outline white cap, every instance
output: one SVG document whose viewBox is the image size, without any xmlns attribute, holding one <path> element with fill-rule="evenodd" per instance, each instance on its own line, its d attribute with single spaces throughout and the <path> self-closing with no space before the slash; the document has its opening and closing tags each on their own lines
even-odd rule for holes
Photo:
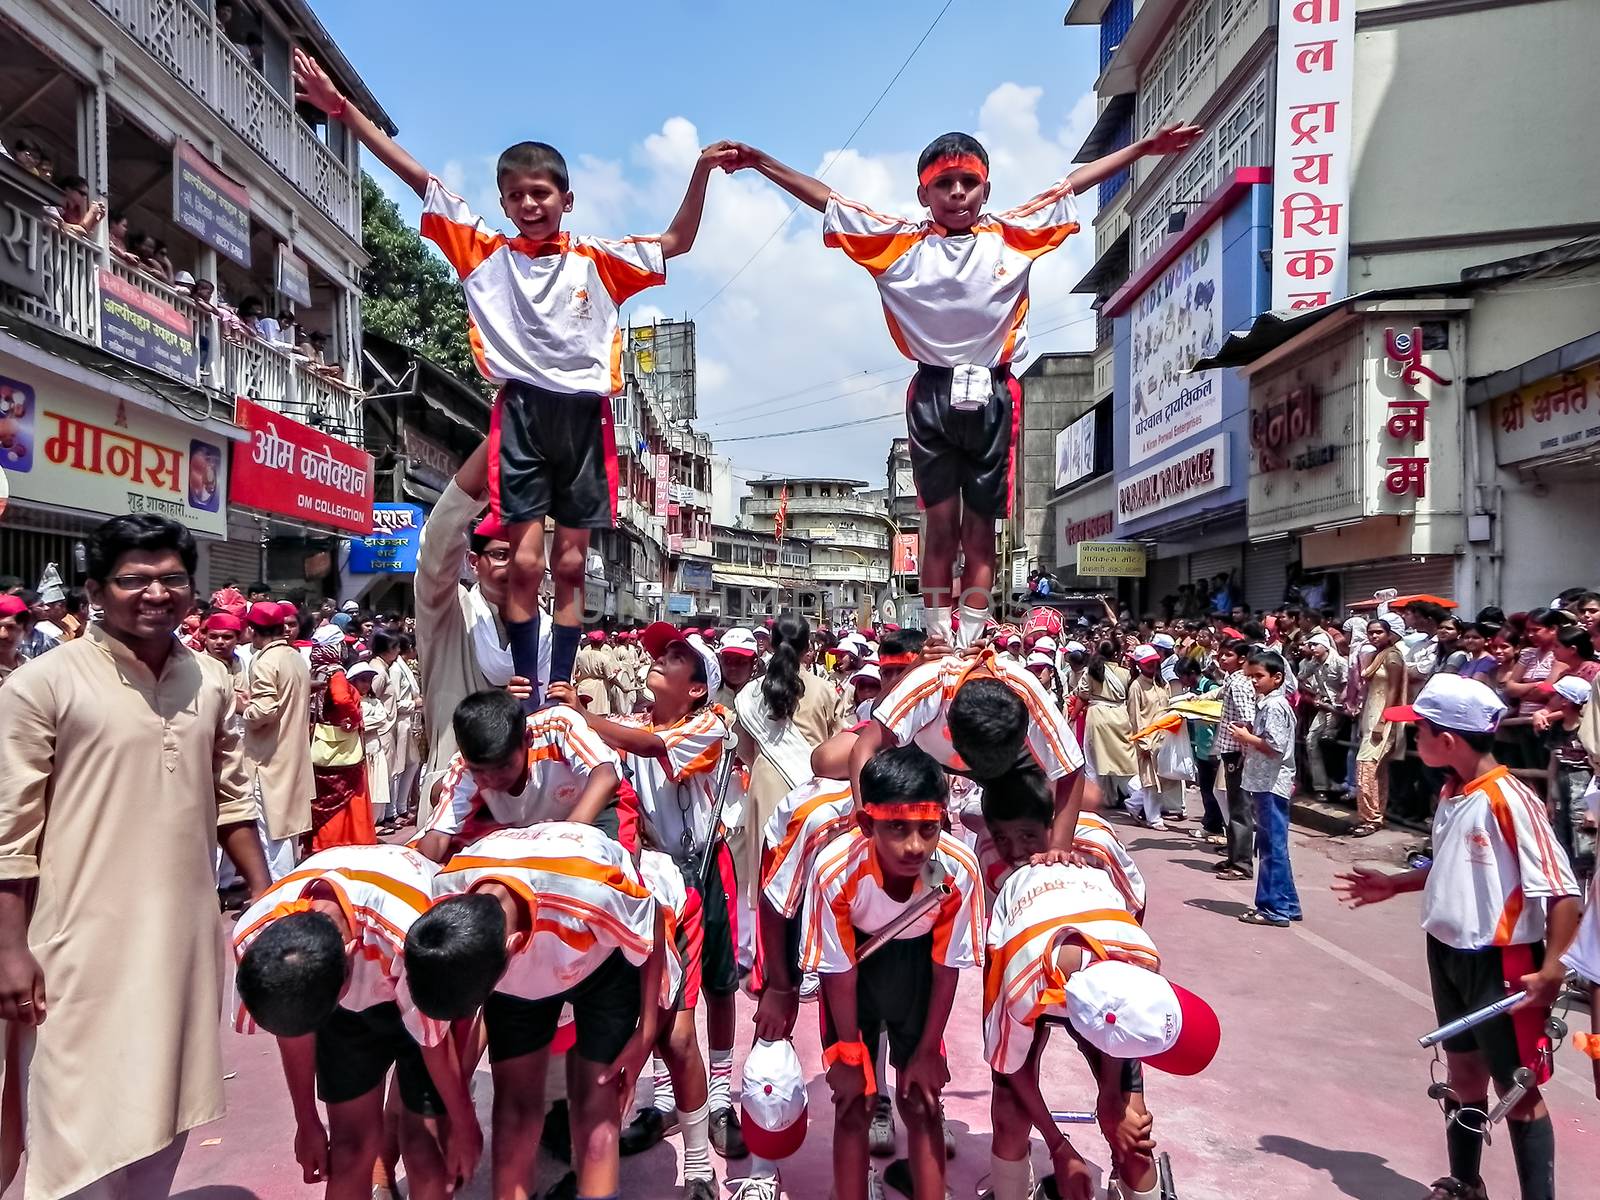
<svg viewBox="0 0 1600 1200">
<path fill-rule="evenodd" d="M 1057 644 L 1054 638 L 1047 635 L 1039 637 L 1035 642 L 1033 649 L 1037 653 L 1053 654 L 1057 652 Z"/>
<path fill-rule="evenodd" d="M 1508 708 L 1490 687 L 1476 680 L 1453 674 L 1436 674 L 1427 681 L 1411 705 L 1388 707 L 1382 713 L 1384 720 L 1402 722 L 1424 720 L 1443 729 L 1463 733 L 1490 733 L 1496 731 Z"/>
<path fill-rule="evenodd" d="M 354 599 L 350 599 L 341 604 L 341 611 L 353 614 L 360 611 L 360 604 Z"/>
<path fill-rule="evenodd" d="M 1200 998 L 1176 986 L 1157 973 L 1131 963 L 1100 959 L 1070 974 L 1064 987 L 1069 1021 L 1090 1045 L 1113 1058 L 1145 1060 L 1149 1065 L 1178 1074 L 1195 1074 L 1209 1064 L 1221 1039 L 1215 1012 Z"/>
<path fill-rule="evenodd" d="M 369 660 L 358 664 L 350 668 L 346 673 L 347 679 L 352 682 L 362 677 L 370 675 L 375 676 L 379 673 L 376 665 Z"/>
<path fill-rule="evenodd" d="M 174 279 L 174 285 L 191 285 L 195 283 L 194 277 L 186 269 L 175 272 Z"/>
<path fill-rule="evenodd" d="M 1163 632 L 1155 634 L 1151 640 L 1151 645 L 1162 650 L 1173 650 L 1176 646 L 1175 640 L 1169 635 Z"/>
<path fill-rule="evenodd" d="M 719 646 L 720 652 L 751 656 L 757 655 L 758 649 L 754 634 L 750 629 L 743 627 L 735 627 L 725 632 L 720 640 Z"/>
<path fill-rule="evenodd" d="M 858 635 L 852 634 L 840 640 L 835 649 L 835 653 L 849 653 L 859 658 L 865 657 L 868 650 L 868 644 L 865 639 Z"/>
<path fill-rule="evenodd" d="M 1576 676 L 1566 675 L 1554 684 L 1554 689 L 1562 698 L 1575 705 L 1582 706 L 1590 700 L 1592 693 L 1592 685 Z"/>
<path fill-rule="evenodd" d="M 741 1107 L 741 1131 L 751 1152 L 769 1161 L 779 1161 L 792 1155 L 805 1140 L 807 1121 L 806 1076 L 792 1042 L 785 1040 L 771 1042 L 757 1039 L 742 1067 Z"/>
<path fill-rule="evenodd" d="M 1053 657 L 1049 654 L 1039 652 L 1037 649 L 1026 659 L 1025 666 L 1029 669 L 1041 667 L 1054 668 L 1055 664 Z"/>
<path fill-rule="evenodd" d="M 865 678 L 881 682 L 881 676 L 878 664 L 874 662 L 867 662 L 851 674 L 849 682 L 853 683 L 859 679 Z"/>
<path fill-rule="evenodd" d="M 1088 648 L 1082 643 L 1075 640 L 1067 642 L 1066 649 L 1067 654 L 1088 654 Z"/>
<path fill-rule="evenodd" d="M 1131 653 L 1133 659 L 1137 662 L 1152 660 L 1161 658 L 1160 652 L 1151 644 L 1142 643 L 1135 646 Z"/>
</svg>

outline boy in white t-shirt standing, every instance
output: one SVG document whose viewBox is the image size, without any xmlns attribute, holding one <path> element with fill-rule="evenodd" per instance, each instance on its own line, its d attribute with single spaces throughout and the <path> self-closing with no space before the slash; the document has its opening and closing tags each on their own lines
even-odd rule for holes
<svg viewBox="0 0 1600 1200">
<path fill-rule="evenodd" d="M 1418 752 L 1426 765 L 1446 771 L 1447 781 L 1432 823 L 1433 865 L 1395 875 L 1357 867 L 1335 887 L 1357 907 L 1421 889 L 1430 978 L 1438 1022 L 1447 1023 L 1523 989 L 1528 997 L 1512 1011 L 1443 1042 L 1448 1070 L 1446 1142 L 1450 1174 L 1434 1184 L 1430 1200 L 1482 1200 L 1486 1194 L 1479 1170 L 1484 1138 L 1470 1119 L 1457 1119 L 1463 1109 L 1487 1110 L 1490 1081 L 1502 1095 L 1519 1067 L 1531 1068 L 1540 1084 L 1552 1073 L 1543 1028 L 1565 978 L 1562 957 L 1572 943 L 1580 921 L 1579 890 L 1549 822 L 1542 800 L 1492 757 L 1494 734 L 1507 708 L 1490 688 L 1475 680 L 1444 673 L 1431 677 L 1412 705 L 1385 709 L 1384 719 L 1418 724 Z M 1506 1122 L 1523 1200 L 1554 1200 L 1554 1134 L 1548 1108 L 1537 1085 L 1512 1109 Z"/>
</svg>

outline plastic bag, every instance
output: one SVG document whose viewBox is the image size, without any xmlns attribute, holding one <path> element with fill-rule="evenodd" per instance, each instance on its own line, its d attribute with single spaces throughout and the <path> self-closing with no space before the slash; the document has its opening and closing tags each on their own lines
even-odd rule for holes
<svg viewBox="0 0 1600 1200">
<path fill-rule="evenodd" d="M 1163 737 L 1156 756 L 1156 771 L 1161 778 L 1189 781 L 1196 779 L 1196 770 L 1188 730 L 1184 728 L 1177 732 L 1169 733 Z"/>
</svg>

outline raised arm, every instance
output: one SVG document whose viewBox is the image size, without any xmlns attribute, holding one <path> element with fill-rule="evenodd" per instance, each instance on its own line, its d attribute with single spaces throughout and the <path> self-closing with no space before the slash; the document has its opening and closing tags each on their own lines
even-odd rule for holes
<svg viewBox="0 0 1600 1200">
<path fill-rule="evenodd" d="M 297 98 L 322 110 L 332 119 L 338 120 L 385 165 L 420 196 L 425 196 L 431 174 L 373 121 L 349 103 L 317 61 L 297 47 L 293 52 L 292 66 Z"/>
<path fill-rule="evenodd" d="M 734 168 L 752 168 L 808 206 L 820 212 L 825 210 L 833 190 L 819 180 L 806 175 L 759 150 L 742 144 L 733 144 L 739 155 Z"/>
<path fill-rule="evenodd" d="M 660 243 L 663 257 L 670 258 L 686 253 L 693 245 L 700 226 L 709 178 L 713 169 L 720 166 L 726 171 L 736 170 L 739 163 L 739 148 L 733 142 L 721 141 L 703 149 L 693 169 L 685 196 L 672 222 L 661 236 Z"/>
<path fill-rule="evenodd" d="M 1162 127 L 1154 134 L 1082 166 L 1069 175 L 1067 181 L 1077 194 L 1128 167 L 1141 158 L 1148 156 L 1162 156 L 1180 152 L 1188 148 L 1204 131 L 1201 126 L 1172 124 Z"/>
</svg>

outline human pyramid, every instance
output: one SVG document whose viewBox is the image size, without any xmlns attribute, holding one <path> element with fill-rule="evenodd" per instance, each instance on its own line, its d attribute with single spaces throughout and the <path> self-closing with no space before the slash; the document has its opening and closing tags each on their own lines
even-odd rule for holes
<svg viewBox="0 0 1600 1200">
<path fill-rule="evenodd" d="M 431 814 L 410 846 L 339 847 L 310 857 L 258 899 L 237 924 L 239 1023 L 277 1036 L 298 1128 L 294 1147 L 308 1182 L 326 1180 L 328 1196 L 365 1196 L 384 1138 L 384 1084 L 392 1067 L 402 1105 L 401 1146 L 411 1196 L 445 1196 L 474 1174 L 484 1146 L 470 1082 L 486 1049 L 493 1077 L 492 1192 L 500 1200 L 531 1197 L 540 1136 L 563 1140 L 545 1116 L 552 1056 L 563 1059 L 573 1174 L 546 1195 L 618 1196 L 620 1151 L 660 1137 L 660 1107 L 621 1127 L 648 1055 L 659 1054 L 683 1142 L 684 1196 L 701 1200 L 717 1195 L 710 1153 L 754 1157 L 740 1191 L 750 1200 L 777 1196 L 780 1163 L 803 1138 L 806 1078 L 821 1068 L 834 1098 L 834 1196 L 867 1197 L 870 1153 L 886 1114 L 885 1049 L 909 1152 L 884 1178 L 907 1196 L 945 1194 L 945 1032 L 962 970 L 983 968 L 984 1052 L 993 1073 L 991 1189 L 996 1200 L 1032 1197 L 1031 1134 L 1043 1138 L 1060 1195 L 1087 1200 L 1094 1175 L 1058 1126 L 1040 1086 L 1040 1057 L 1053 1025 L 1062 1026 L 1088 1060 L 1116 1195 L 1160 1194 L 1142 1065 L 1192 1075 L 1215 1055 L 1221 1031 L 1206 1003 L 1161 976 L 1158 948 L 1143 927 L 1144 883 L 1111 829 L 1085 810 L 1083 758 L 1068 721 L 1034 676 L 981 645 L 995 569 L 994 520 L 1007 512 L 1020 394 L 1009 366 L 1024 354 L 1030 265 L 1078 230 L 1074 194 L 1145 155 L 1183 150 L 1200 130 L 1175 126 L 1081 168 L 1022 207 L 991 215 L 986 151 L 965 133 L 938 137 L 919 160 L 920 223 L 879 215 L 743 143 L 719 142 L 702 151 L 680 211 L 661 237 L 604 241 L 561 231 L 573 201 L 562 156 L 544 143 L 522 142 L 501 155 L 497 184 L 517 238 L 496 233 L 341 95 L 311 58 L 295 51 L 299 95 L 342 122 L 424 200 L 422 228 L 463 278 L 480 369 L 501 384 L 486 454 L 491 521 L 510 548 L 503 618 L 515 688 L 468 694 L 449 720 L 456 751 L 430 793 Z M 825 240 L 872 273 L 895 344 L 918 365 L 907 399 L 914 472 L 926 515 L 922 581 L 931 634 L 924 653 L 885 655 L 872 718 L 818 746 L 760 835 L 756 1043 L 744 1065 L 742 1120 L 733 1116 L 731 1080 L 738 973 L 724 836 L 733 716 L 718 703 L 719 659 L 700 639 L 658 622 L 640 637 L 651 660 L 642 711 L 609 718 L 586 713 L 571 680 L 579 646 L 584 562 L 591 530 L 613 523 L 609 398 L 618 388 L 618 306 L 664 278 L 665 260 L 691 249 L 713 168 L 756 170 L 824 215 Z M 790 1042 L 806 976 L 819 979 L 824 1059 L 807 1071 Z M 545 671 L 539 659 L 546 516 L 556 525 L 547 563 L 556 589 Z M 704 995 L 710 1055 L 702 1057 L 694 1014 Z"/>
</svg>

